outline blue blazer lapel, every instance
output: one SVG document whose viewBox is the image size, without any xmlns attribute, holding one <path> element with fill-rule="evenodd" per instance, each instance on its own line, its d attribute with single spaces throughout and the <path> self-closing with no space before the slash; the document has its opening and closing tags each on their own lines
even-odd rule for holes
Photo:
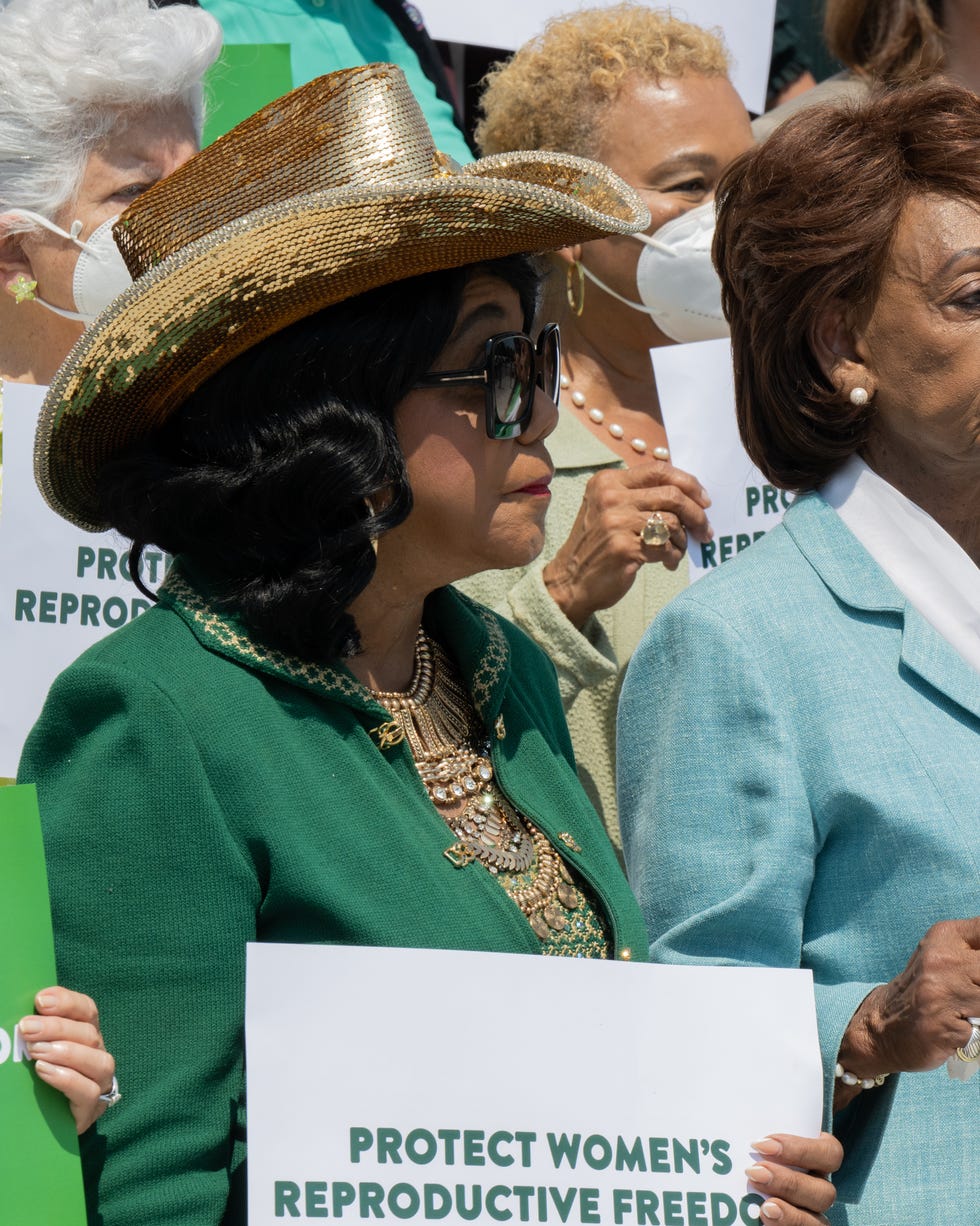
<svg viewBox="0 0 980 1226">
<path fill-rule="evenodd" d="M 930 686 L 980 720 L 980 676 L 911 605 L 846 526 L 834 510 L 816 492 L 799 497 L 783 520 L 785 527 L 800 550 L 836 597 L 853 608 L 898 617 L 901 628 L 902 638 L 901 656 L 903 664 Z"/>
<path fill-rule="evenodd" d="M 909 606 L 906 614 L 902 644 L 902 659 L 904 664 L 930 684 L 980 720 L 980 674 L 967 663 L 918 612 Z"/>
</svg>

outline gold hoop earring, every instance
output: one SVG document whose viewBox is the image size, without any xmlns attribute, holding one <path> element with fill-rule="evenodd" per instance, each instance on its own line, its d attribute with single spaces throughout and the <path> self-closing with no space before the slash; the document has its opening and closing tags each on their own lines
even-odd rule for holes
<svg viewBox="0 0 980 1226">
<path fill-rule="evenodd" d="M 569 307 L 577 318 L 581 316 L 584 308 L 585 282 L 584 272 L 579 261 L 573 261 L 567 266 L 566 275 L 566 296 Z M 577 284 L 573 284 L 573 273 L 577 273 Z"/>
</svg>

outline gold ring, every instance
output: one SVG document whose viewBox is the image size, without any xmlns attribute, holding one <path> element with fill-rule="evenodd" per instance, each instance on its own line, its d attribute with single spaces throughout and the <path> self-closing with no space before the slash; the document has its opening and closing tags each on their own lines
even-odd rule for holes
<svg viewBox="0 0 980 1226">
<path fill-rule="evenodd" d="M 665 545 L 670 540 L 670 528 L 663 516 L 660 512 L 654 512 L 647 520 L 640 533 L 641 540 L 644 545 L 657 547 Z"/>
</svg>

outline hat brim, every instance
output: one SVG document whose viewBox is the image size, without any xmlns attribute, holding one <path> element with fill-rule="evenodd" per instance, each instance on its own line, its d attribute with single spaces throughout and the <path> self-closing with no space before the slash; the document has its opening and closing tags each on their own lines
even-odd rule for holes
<svg viewBox="0 0 980 1226">
<path fill-rule="evenodd" d="M 559 155 L 520 154 L 486 158 L 460 173 L 397 187 L 338 189 L 296 197 L 255 211 L 186 246 L 137 279 L 81 336 L 54 378 L 40 413 L 35 446 L 35 476 L 44 498 L 59 514 L 86 530 L 104 530 L 97 494 L 98 475 L 106 460 L 164 422 L 211 375 L 259 341 L 318 310 L 389 283 L 422 274 L 524 252 L 541 252 L 618 233 L 631 233 L 649 224 L 649 215 L 636 193 L 596 163 Z M 566 171 L 560 187 L 554 186 L 556 166 Z"/>
</svg>

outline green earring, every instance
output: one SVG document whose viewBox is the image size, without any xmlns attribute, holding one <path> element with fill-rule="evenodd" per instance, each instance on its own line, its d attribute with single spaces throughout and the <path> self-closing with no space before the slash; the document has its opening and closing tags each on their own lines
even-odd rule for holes
<svg viewBox="0 0 980 1226">
<path fill-rule="evenodd" d="M 19 274 L 7 285 L 7 290 L 14 298 L 17 304 L 27 301 L 35 301 L 36 295 L 37 281 L 28 279 L 24 274 Z"/>
</svg>

